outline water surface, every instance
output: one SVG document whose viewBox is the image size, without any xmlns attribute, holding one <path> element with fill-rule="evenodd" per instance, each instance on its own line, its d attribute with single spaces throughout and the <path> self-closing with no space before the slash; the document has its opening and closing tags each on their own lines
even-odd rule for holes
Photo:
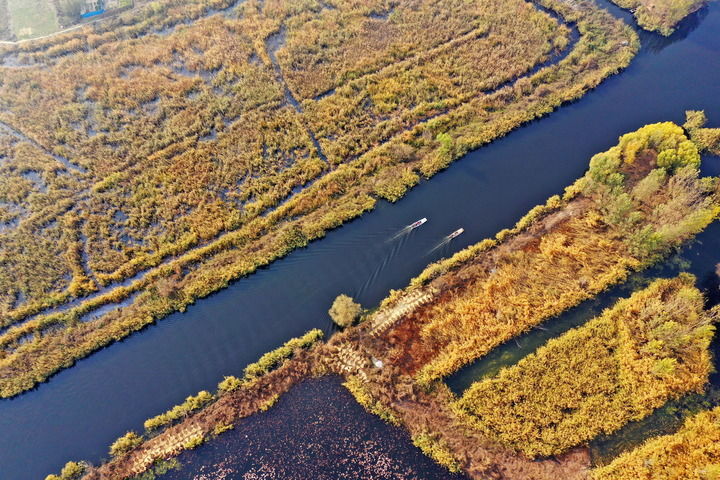
<svg viewBox="0 0 720 480">
<path fill-rule="evenodd" d="M 223 434 L 218 441 L 214 441 L 180 455 L 181 470 L 162 477 L 163 480 L 240 480 L 270 479 L 295 480 L 456 480 L 468 478 L 462 475 L 449 473 L 444 467 L 439 466 L 413 446 L 406 431 L 386 424 L 377 417 L 364 411 L 343 386 L 339 377 L 325 377 L 304 381 L 289 391 L 268 411 L 242 420 L 231 430 Z"/>
</svg>

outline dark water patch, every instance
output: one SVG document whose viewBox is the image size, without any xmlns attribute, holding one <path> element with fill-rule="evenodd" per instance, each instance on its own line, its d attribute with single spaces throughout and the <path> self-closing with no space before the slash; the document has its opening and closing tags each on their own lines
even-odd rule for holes
<svg viewBox="0 0 720 480">
<path fill-rule="evenodd" d="M 393 7 L 386 10 L 374 10 L 369 13 L 367 17 L 374 20 L 387 21 L 391 14 L 395 13 L 395 8 Z"/>
<path fill-rule="evenodd" d="M 23 305 L 27 300 L 27 297 L 23 291 L 19 290 L 18 289 L 15 293 L 15 297 L 12 304 L 12 309 L 16 309 Z"/>
<path fill-rule="evenodd" d="M 413 446 L 408 434 L 402 429 L 385 424 L 379 418 L 364 411 L 341 384 L 340 377 L 325 377 L 304 381 L 286 394 L 270 410 L 239 421 L 233 429 L 223 434 L 217 439 L 196 449 L 180 455 L 181 470 L 164 476 L 162 480 L 209 479 L 219 480 L 242 479 L 323 480 L 448 480 L 468 478 L 462 475 L 449 473 L 446 469 L 436 464 Z"/>
<path fill-rule="evenodd" d="M 698 28 L 709 13 L 709 9 L 704 7 L 689 15 L 680 22 L 671 36 L 664 36 L 657 33 L 646 31 L 639 26 L 635 17 L 630 11 L 622 8 L 608 0 L 595 0 L 595 3 L 612 13 L 615 17 L 620 18 L 628 24 L 633 26 L 640 37 L 642 49 L 652 53 L 659 53 L 667 47 L 675 43 L 685 40 L 694 30 Z"/>
</svg>

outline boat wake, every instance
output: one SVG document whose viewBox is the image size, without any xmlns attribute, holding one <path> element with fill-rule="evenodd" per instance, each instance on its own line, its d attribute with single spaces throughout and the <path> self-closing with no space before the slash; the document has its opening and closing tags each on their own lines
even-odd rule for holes
<svg viewBox="0 0 720 480">
<path fill-rule="evenodd" d="M 391 237 L 387 242 L 391 242 L 409 233 L 422 225 L 427 222 L 427 218 L 423 218 L 411 224 L 404 227 L 398 232 Z"/>
<path fill-rule="evenodd" d="M 430 250 L 428 251 L 426 255 L 429 255 L 448 244 L 455 238 L 462 234 L 465 231 L 462 227 L 443 238 L 443 240 Z"/>
</svg>

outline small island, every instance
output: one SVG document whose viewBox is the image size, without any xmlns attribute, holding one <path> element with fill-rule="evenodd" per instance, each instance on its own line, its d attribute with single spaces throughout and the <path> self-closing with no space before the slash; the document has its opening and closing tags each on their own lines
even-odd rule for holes
<svg viewBox="0 0 720 480">
<path fill-rule="evenodd" d="M 675 30 L 678 24 L 688 16 L 706 5 L 707 0 L 611 0 L 616 4 L 624 8 L 632 11 L 641 27 L 647 30 L 657 32 L 665 36 L 671 35 Z"/>
</svg>

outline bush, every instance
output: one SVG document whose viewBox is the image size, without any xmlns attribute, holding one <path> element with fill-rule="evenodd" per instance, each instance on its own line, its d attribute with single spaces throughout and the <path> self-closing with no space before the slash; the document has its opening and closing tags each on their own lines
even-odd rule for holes
<svg viewBox="0 0 720 480">
<path fill-rule="evenodd" d="M 223 381 L 218 384 L 218 392 L 221 394 L 228 393 L 236 390 L 242 385 L 242 381 L 236 377 L 232 376 L 226 376 Z"/>
<path fill-rule="evenodd" d="M 84 472 L 86 467 L 81 463 L 71 461 L 66 463 L 61 472 L 59 476 L 54 474 L 48 475 L 44 480 L 79 480 Z"/>
<path fill-rule="evenodd" d="M 333 304 L 328 313 L 332 319 L 339 327 L 344 328 L 351 325 L 359 316 L 362 310 L 361 305 L 353 301 L 352 297 L 342 294 L 334 300 Z"/>
<path fill-rule="evenodd" d="M 128 452 L 143 442 L 143 437 L 139 435 L 134 432 L 130 431 L 123 436 L 117 439 L 111 446 L 109 452 L 111 456 L 115 457 L 120 456 Z"/>
<path fill-rule="evenodd" d="M 309 347 L 323 337 L 323 332 L 318 329 L 313 329 L 301 337 L 291 339 L 282 346 L 274 350 L 263 355 L 258 361 L 247 366 L 244 371 L 245 375 L 245 380 L 252 380 L 258 378 L 267 373 L 277 366 L 285 359 L 291 356 L 296 349 L 305 348 Z"/>
<path fill-rule="evenodd" d="M 214 398 L 212 394 L 206 391 L 201 391 L 195 396 L 189 396 L 182 404 L 174 406 L 171 410 L 145 421 L 144 426 L 147 431 L 151 431 L 171 423 L 184 417 L 192 412 L 200 409 L 212 401 Z"/>
</svg>

